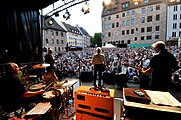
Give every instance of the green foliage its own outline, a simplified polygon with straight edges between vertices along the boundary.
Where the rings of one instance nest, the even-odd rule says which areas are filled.
[[[97,47],[101,47],[102,45],[102,33],[94,33],[94,36],[91,36],[90,40],[91,44],[91,45],[96,46],[97,44]]]

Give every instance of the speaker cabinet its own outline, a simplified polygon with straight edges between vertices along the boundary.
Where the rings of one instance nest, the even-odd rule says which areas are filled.
[[[95,91],[94,89],[90,89],[90,87],[88,86],[81,86],[76,90],[75,90],[74,94],[75,98],[75,102],[76,116],[81,116],[86,118],[86,120],[89,120],[87,116],[89,116],[91,120],[95,117],[96,118],[99,120],[105,119],[108,120],[112,120],[114,116],[114,89],[109,89],[109,92],[107,92]]]

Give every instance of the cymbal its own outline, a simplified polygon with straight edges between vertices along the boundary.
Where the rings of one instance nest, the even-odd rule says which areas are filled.
[[[33,66],[34,70],[35,69],[41,68],[42,69],[50,66],[50,64],[44,63],[42,64],[38,64]]]

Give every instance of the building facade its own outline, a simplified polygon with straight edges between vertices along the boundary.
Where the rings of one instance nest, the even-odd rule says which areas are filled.
[[[125,45],[125,44],[131,47],[136,47],[149,46],[154,42],[160,40],[166,41],[167,39],[167,9],[168,3],[163,0],[143,0],[140,4],[136,5],[133,4],[131,0],[113,0],[112,5],[108,7],[104,7],[102,15],[102,28],[103,40],[102,45],[104,45],[107,43],[111,43],[118,46]]]
[[[181,38],[181,4],[180,0],[176,0],[178,1],[174,3],[168,5],[167,21],[167,40],[169,40],[171,45],[177,45],[178,43],[179,38]]]
[[[54,51],[52,52],[59,52],[65,49],[66,43],[67,42],[66,39],[66,30],[59,25],[53,18],[47,18],[49,19],[44,20],[43,31],[42,29],[43,39],[43,47],[45,51],[49,48],[50,48]]]

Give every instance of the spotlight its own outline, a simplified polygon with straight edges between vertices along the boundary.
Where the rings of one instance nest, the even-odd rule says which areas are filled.
[[[63,18],[67,19],[66,20],[70,19],[70,14],[68,10],[66,10],[65,15],[64,13]]]
[[[54,23],[52,19],[53,18],[50,18],[47,23],[48,23],[48,25],[52,26]]]
[[[89,9],[90,9],[87,3],[87,1],[83,6],[81,10],[83,10],[81,11],[85,13],[83,14],[86,14],[90,12]]]
[[[58,14],[60,13],[56,12],[54,13],[55,17],[58,17],[60,15]]]

